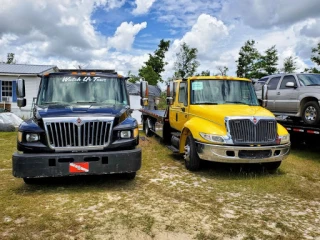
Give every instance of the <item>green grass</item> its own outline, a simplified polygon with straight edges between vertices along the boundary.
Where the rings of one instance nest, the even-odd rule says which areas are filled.
[[[263,169],[221,164],[206,163],[200,172],[190,172],[185,169],[182,158],[174,155],[156,138],[146,138],[139,143],[143,151],[143,160],[142,167],[134,181],[125,180],[119,176],[101,176],[75,177],[45,181],[37,185],[25,185],[22,180],[12,177],[11,156],[16,148],[16,133],[0,133],[0,239],[154,239],[300,239],[315,238],[320,236],[319,224],[320,220],[320,152],[306,148],[293,149],[288,159],[284,161],[279,170],[273,174],[263,171]]]

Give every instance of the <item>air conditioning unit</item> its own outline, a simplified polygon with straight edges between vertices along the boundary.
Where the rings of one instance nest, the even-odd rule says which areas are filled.
[[[12,102],[12,97],[8,96],[2,96],[2,102]]]

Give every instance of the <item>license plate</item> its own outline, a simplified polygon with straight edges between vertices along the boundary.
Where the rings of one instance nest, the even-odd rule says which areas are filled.
[[[70,163],[69,166],[69,171],[70,173],[74,173],[89,172],[89,162],[86,162],[82,163]]]

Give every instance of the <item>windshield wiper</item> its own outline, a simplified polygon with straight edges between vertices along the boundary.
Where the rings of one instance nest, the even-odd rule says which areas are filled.
[[[96,103],[96,101],[79,101],[75,103],[86,103],[91,104],[92,103]]]
[[[319,86],[320,84],[308,84],[310,85],[305,85],[308,86]]]
[[[60,104],[61,105],[69,105],[67,103],[59,102],[43,102],[43,104],[47,104],[56,105]]]
[[[218,103],[216,102],[198,102],[194,104],[202,105],[200,104],[207,105],[218,105]]]
[[[249,105],[249,104],[244,102],[238,101],[225,101],[225,103],[229,103],[240,104]]]

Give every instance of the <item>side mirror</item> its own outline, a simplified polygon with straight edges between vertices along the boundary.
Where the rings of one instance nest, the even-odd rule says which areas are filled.
[[[141,81],[140,84],[140,98],[141,96],[140,105],[143,106],[147,106],[148,104],[148,82],[146,81]]]
[[[16,79],[16,92],[17,98],[24,98],[25,96],[25,80],[23,79]]]
[[[262,86],[262,107],[265,107],[263,108],[267,107],[268,95],[268,85],[266,84]]]
[[[26,106],[26,102],[27,103],[25,98],[17,98],[17,104],[19,108],[24,107]]]
[[[173,103],[175,91],[175,84],[174,82],[170,82],[167,86],[167,99],[166,97],[167,103],[168,105],[172,105]]]
[[[17,100],[17,104],[19,108],[24,107],[26,106],[25,91],[25,80],[23,79],[17,79],[16,82],[16,90]]]
[[[286,87],[291,88],[296,88],[295,83],[293,82],[287,82],[286,85]]]

